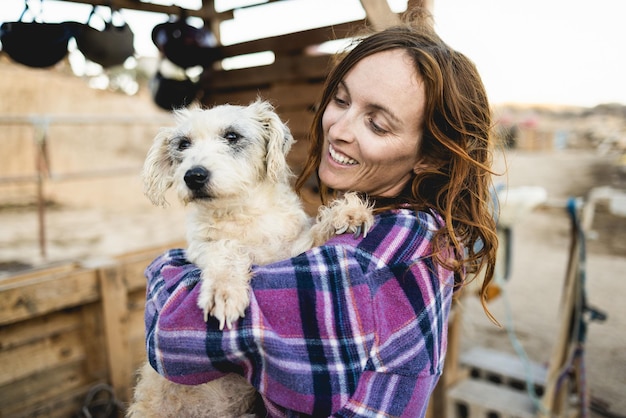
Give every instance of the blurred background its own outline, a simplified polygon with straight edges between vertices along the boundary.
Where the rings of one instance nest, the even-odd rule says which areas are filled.
[[[458,377],[445,382],[448,389],[461,378],[482,376],[501,387],[515,387],[533,416],[540,412],[546,370],[550,368],[563,326],[563,303],[568,274],[573,268],[584,279],[577,305],[585,313],[576,320],[589,325],[581,341],[585,370],[570,390],[572,414],[559,413],[554,416],[626,417],[626,308],[619,298],[626,288],[626,138],[626,56],[624,52],[626,4],[623,0],[387,0],[151,0],[9,0],[0,2],[0,364],[0,417],[73,416],[97,384],[111,384],[118,399],[127,400],[134,365],[143,360],[143,286],[141,271],[158,249],[184,244],[185,211],[172,195],[169,208],[154,208],[143,195],[139,174],[145,155],[159,127],[172,125],[171,108],[197,101],[207,105],[229,102],[245,104],[259,94],[273,102],[298,141],[289,157],[292,168],[298,173],[307,147],[306,135],[330,60],[366,24],[379,28],[394,23],[405,10],[419,4],[431,10],[440,37],[476,62],[494,110],[494,134],[501,146],[494,152],[495,182],[500,192],[502,242],[508,253],[488,307],[503,326],[488,321],[477,298],[470,295],[459,304],[459,323],[449,364],[459,363]],[[117,308],[126,314],[101,319],[107,297],[98,279],[67,277],[97,263],[124,263],[134,259],[134,281],[123,274],[119,285],[129,291]],[[457,390],[441,397],[447,417],[501,416],[513,416]],[[583,262],[573,262],[570,248],[577,235],[565,206],[571,198],[588,208]],[[24,22],[60,24],[51,31],[18,35]],[[463,354],[477,348],[492,364],[475,364]],[[191,52],[176,43],[179,33],[195,36]],[[540,376],[539,394],[528,390],[535,365]],[[492,369],[498,357],[484,348],[507,354],[503,369]],[[303,195],[312,214],[317,207],[313,188]],[[60,287],[75,280],[89,283],[60,295]],[[513,362],[522,369],[514,378],[510,376]],[[111,339],[112,328],[129,339]],[[572,363],[564,376],[582,368]],[[141,260],[128,254],[148,254]]]

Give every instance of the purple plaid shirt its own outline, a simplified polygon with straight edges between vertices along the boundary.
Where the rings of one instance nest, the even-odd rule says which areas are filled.
[[[278,417],[325,416],[348,417],[423,417],[430,395],[441,375],[447,342],[447,322],[453,291],[453,273],[433,264],[431,242],[434,230],[441,226],[441,219],[427,213],[401,209],[383,213],[375,217],[375,223],[366,238],[344,234],[293,258],[263,266],[255,266],[250,305],[245,316],[228,330],[220,331],[216,319],[203,322],[203,313],[196,305],[199,289],[199,269],[185,259],[185,250],[171,250],[158,258],[147,268],[148,287],[145,317],[148,357],[151,365],[161,374],[173,382],[192,385],[204,383],[230,372],[242,374],[262,395],[269,415]]]

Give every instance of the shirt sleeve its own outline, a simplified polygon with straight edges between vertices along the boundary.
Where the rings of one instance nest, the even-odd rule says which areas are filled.
[[[403,228],[391,235],[389,230],[374,228],[368,235],[370,248],[348,236],[343,236],[291,259],[254,268],[250,305],[245,316],[229,329],[220,332],[218,322],[211,318],[206,324],[196,302],[199,289],[200,271],[186,260],[184,250],[172,250],[159,257],[147,268],[148,286],[145,318],[146,322],[148,359],[155,370],[170,380],[181,384],[200,384],[232,372],[242,374],[260,392],[273,416],[297,416],[301,413],[317,416],[358,417],[423,415],[430,395],[441,372],[446,345],[446,323],[452,291],[450,274],[421,259],[405,255],[420,253],[429,244],[423,229]]]

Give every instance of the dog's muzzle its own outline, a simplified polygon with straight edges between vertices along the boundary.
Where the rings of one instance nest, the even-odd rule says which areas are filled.
[[[203,167],[199,166],[195,166],[190,169],[186,172],[184,176],[184,180],[187,186],[190,190],[197,191],[203,188],[207,183],[210,177],[209,171]]]

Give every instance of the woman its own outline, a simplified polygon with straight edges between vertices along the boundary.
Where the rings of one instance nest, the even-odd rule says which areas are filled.
[[[153,367],[174,382],[197,385],[234,371],[244,375],[262,396],[269,416],[423,416],[431,393],[441,375],[447,342],[447,321],[454,290],[479,269],[485,268],[483,290],[492,279],[497,241],[490,205],[490,111],[484,88],[475,67],[466,57],[448,47],[430,29],[408,25],[380,31],[362,39],[330,73],[313,124],[309,157],[296,186],[300,190],[311,175],[317,175],[323,203],[348,190],[361,192],[375,203],[375,223],[365,238],[341,235],[292,259],[254,268],[250,309],[234,327],[221,333],[214,324],[197,323],[184,313],[196,308],[198,269],[186,260],[183,250],[173,250],[155,260],[146,272],[149,282],[146,314],[148,357]]]

